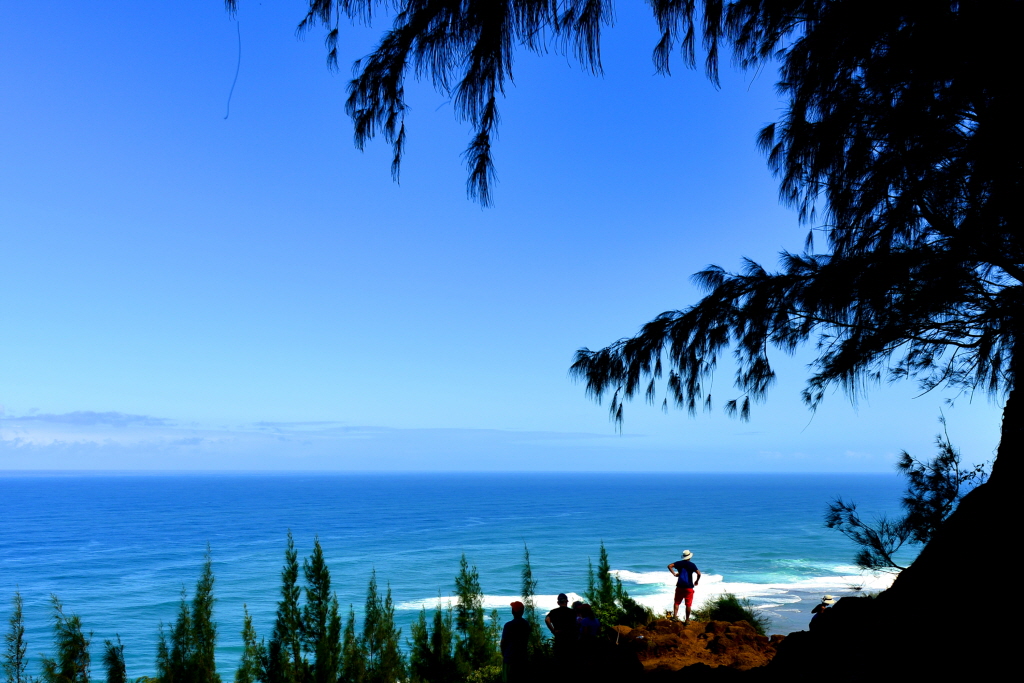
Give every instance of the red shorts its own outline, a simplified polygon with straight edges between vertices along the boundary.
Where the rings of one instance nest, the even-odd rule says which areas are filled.
[[[685,602],[686,607],[691,607],[693,601],[694,589],[680,586],[676,586],[675,591],[674,602],[675,606]]]

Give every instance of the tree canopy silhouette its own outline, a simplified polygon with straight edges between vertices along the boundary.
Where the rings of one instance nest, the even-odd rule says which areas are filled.
[[[1020,478],[1024,408],[1014,388],[1024,310],[1024,235],[1020,217],[1024,134],[1015,105],[1018,32],[1024,13],[1022,0],[991,0],[986,2],[879,0],[647,0],[662,37],[654,47],[654,67],[667,75],[673,53],[691,68],[702,55],[707,76],[717,83],[719,63],[727,52],[741,69],[778,68],[778,90],[787,103],[779,120],[760,131],[759,143],[780,183],[780,195],[812,229],[802,252],[783,252],[776,272],[747,260],[736,273],[713,265],[694,276],[706,295],[692,306],[660,314],[637,333],[596,351],[579,349],[571,370],[594,399],[609,399],[612,418],[621,424],[624,403],[639,396],[695,411],[710,406],[709,379],[731,351],[737,394],[724,407],[744,419],[775,381],[769,348],[788,353],[809,342],[817,350],[803,398],[813,409],[831,387],[841,387],[853,400],[868,384],[885,379],[916,379],[926,391],[941,387],[1006,399],[1000,443],[989,481],[968,494],[891,588],[870,605],[837,609],[848,616],[791,648],[790,664],[809,673],[831,665],[836,648],[866,647],[858,675],[921,675],[922,661],[944,675],[953,675],[936,626],[947,621],[938,600],[920,600],[949,590],[951,560],[963,557],[997,575],[1013,573],[1002,532],[1023,522],[1014,487]],[[300,31],[326,26],[329,66],[337,67],[338,22],[346,18],[367,23],[374,11],[388,14],[393,22],[371,54],[356,63],[347,103],[358,147],[380,134],[391,144],[396,178],[406,137],[405,81],[408,76],[430,80],[474,129],[466,153],[469,196],[490,203],[493,180],[492,142],[498,122],[498,103],[510,81],[516,50],[564,52],[592,72],[601,72],[601,32],[612,20],[613,0],[310,0]],[[978,675],[977,667],[996,667],[1000,659],[965,658],[952,665],[959,674]],[[889,630],[865,635],[882,622]]]
[[[613,419],[621,424],[624,402],[641,395],[689,409],[712,406],[708,383],[721,358],[733,352],[737,393],[725,409],[745,419],[775,380],[769,348],[791,353],[803,343],[815,343],[818,351],[803,398],[813,409],[831,386],[840,386],[853,398],[873,380],[915,378],[925,390],[942,386],[1000,396],[1012,391],[1024,276],[1024,244],[1019,215],[1024,143],[1013,102],[1014,79],[1005,78],[998,66],[1016,63],[1014,27],[1022,23],[1021,1],[923,3],[895,0],[647,0],[662,37],[652,51],[656,70],[668,75],[673,53],[692,68],[702,54],[707,76],[716,82],[723,51],[742,69],[778,66],[778,89],[788,103],[779,121],[762,129],[758,140],[780,182],[780,194],[813,229],[802,253],[783,252],[776,272],[747,260],[737,273],[712,265],[694,276],[707,294],[693,306],[657,316],[637,333],[596,351],[580,349],[571,370],[594,399],[608,398]],[[516,50],[565,52],[594,74],[601,71],[601,33],[613,20],[612,0],[311,0],[297,31],[326,27],[329,66],[338,66],[338,23],[344,19],[367,23],[376,11],[388,14],[393,22],[371,54],[356,62],[347,105],[358,147],[380,134],[393,145],[396,178],[403,151],[406,77],[424,78],[453,100],[457,113],[474,127],[467,151],[469,195],[489,204],[493,177],[492,141],[498,121],[498,102],[510,80]],[[1020,443],[1020,433],[1004,424],[1003,445]],[[817,231],[826,248],[814,250]],[[1006,466],[997,458],[993,476]]]

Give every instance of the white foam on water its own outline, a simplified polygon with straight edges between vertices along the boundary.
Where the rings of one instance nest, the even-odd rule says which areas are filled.
[[[625,583],[625,582],[637,584],[661,584],[674,586],[676,581],[675,577],[665,570],[649,572],[635,572],[628,570],[611,570],[610,573],[616,576]]]
[[[815,601],[825,593],[850,594],[865,591],[879,591],[887,589],[895,578],[892,574],[855,573],[858,568],[844,565],[827,568],[837,573],[830,576],[816,576],[789,582],[763,583],[726,581],[723,575],[703,574],[695,591],[695,606],[728,592],[740,598],[751,599],[755,606],[765,610],[800,612],[804,609],[778,609],[796,603]],[[661,590],[645,595],[632,595],[635,601],[659,613],[672,609],[676,578],[666,571],[637,572],[628,570],[611,570],[613,574],[625,584],[660,586]],[[523,599],[516,595],[484,595],[483,605],[487,610],[508,608],[511,602]],[[434,610],[438,604],[437,596],[429,598],[396,603],[396,610]],[[533,596],[538,611],[545,612],[557,607],[557,594]],[[456,603],[454,597],[448,596],[440,599],[441,607]],[[577,593],[567,593],[570,603],[585,599]]]
[[[726,581],[722,575],[704,574],[695,590],[695,601],[697,605],[726,593],[732,593],[738,597],[751,599],[758,607],[765,609],[817,599],[816,595],[830,593],[854,593],[862,591],[879,591],[887,589],[895,578],[892,574],[852,573],[819,576],[787,582],[769,583],[737,582]],[[664,589],[652,594],[631,596],[639,603],[659,613],[672,609],[674,593],[675,578],[666,572],[634,572],[626,570],[612,570],[614,574],[625,584],[630,583],[641,585],[664,585]],[[840,566],[833,570],[856,570],[856,567]]]

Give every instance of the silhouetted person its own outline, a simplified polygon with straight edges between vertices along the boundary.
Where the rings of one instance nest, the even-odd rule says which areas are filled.
[[[575,612],[568,607],[568,597],[563,592],[557,596],[558,607],[547,614],[545,622],[553,636],[553,653],[557,667],[567,672],[572,659],[577,637],[577,625]]]
[[[693,555],[690,550],[684,550],[682,554],[682,560],[668,565],[668,569],[677,579],[677,584],[675,589],[673,617],[677,619],[680,604],[685,603],[685,623],[688,624],[690,618],[695,586],[699,583],[701,573],[695,564],[690,561]],[[693,579],[693,574],[696,574],[696,579]]]
[[[577,629],[577,639],[575,656],[576,664],[575,670],[579,679],[583,681],[592,681],[603,678],[604,670],[603,654],[598,639],[600,624],[590,605],[578,601],[573,603],[572,608],[576,615]]]
[[[817,620],[836,602],[832,595],[827,594],[823,596],[822,601],[811,610],[813,615],[809,625],[811,629],[815,628]]]
[[[531,629],[530,623],[523,618],[525,607],[522,602],[516,601],[511,603],[513,619],[504,625],[500,642],[500,648],[503,659],[503,682],[508,683],[521,683],[529,680],[528,669],[528,645]]]
[[[581,602],[574,602],[573,609],[576,615],[578,635],[578,640],[592,639],[597,637],[599,630],[600,622],[596,617],[591,606]]]

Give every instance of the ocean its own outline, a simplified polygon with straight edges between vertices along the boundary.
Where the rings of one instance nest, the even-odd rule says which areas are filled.
[[[229,681],[240,655],[243,605],[247,605],[260,637],[269,635],[274,618],[287,534],[291,529],[301,558],[308,555],[318,536],[331,571],[333,586],[346,612],[351,603],[359,614],[372,570],[382,588],[390,584],[404,641],[419,610],[449,596],[462,553],[478,568],[487,606],[500,609],[502,620],[509,618],[508,603],[518,597],[524,546],[528,546],[541,609],[553,608],[556,593],[583,594],[589,561],[596,563],[602,541],[629,595],[660,612],[670,608],[674,581],[666,569],[686,547],[705,576],[696,590],[695,603],[726,590],[751,599],[772,621],[773,634],[805,629],[810,610],[823,593],[846,595],[888,587],[892,576],[863,574],[851,564],[856,548],[838,532],[822,527],[825,504],[837,495],[854,500],[866,515],[897,512],[902,480],[887,474],[338,474],[53,475],[0,473],[0,626],[5,630],[14,591],[23,595],[29,654],[36,672],[40,656],[51,654],[51,593],[93,633],[94,674],[98,674],[102,640],[121,636],[129,677],[154,674],[158,625],[173,623],[183,588],[191,595],[209,543],[215,576],[218,671]]]

